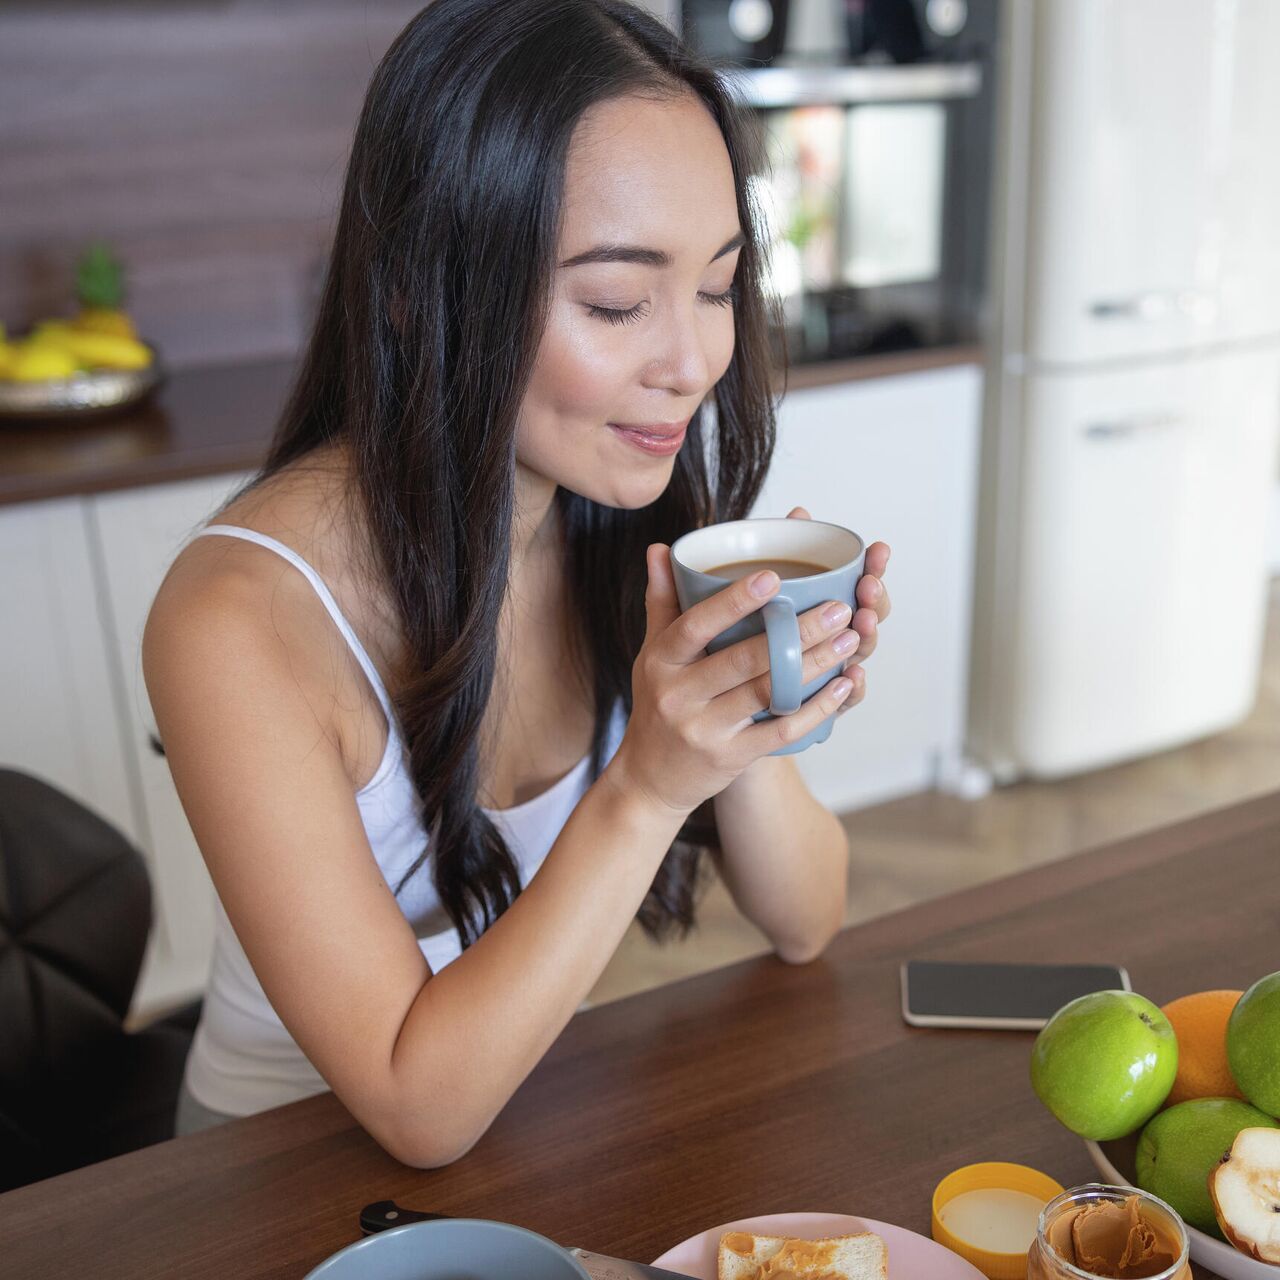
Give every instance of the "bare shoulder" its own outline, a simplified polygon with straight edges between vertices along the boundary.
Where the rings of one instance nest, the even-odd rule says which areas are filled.
[[[176,709],[229,703],[249,689],[264,712],[303,691],[314,708],[323,706],[326,650],[330,644],[314,594],[308,599],[299,577],[284,561],[251,544],[226,538],[203,538],[186,548],[171,567],[151,607],[142,638],[143,677],[163,734]]]
[[[195,537],[175,558],[152,604],[143,635],[143,668],[148,690],[158,715],[177,683],[217,691],[230,681],[249,682],[269,701],[283,681],[320,707],[335,693],[335,657],[343,646],[312,586],[286,559],[254,543],[231,536]],[[214,520],[252,529],[281,541],[312,564],[331,565],[335,559],[332,485],[306,473],[279,476],[233,501]]]

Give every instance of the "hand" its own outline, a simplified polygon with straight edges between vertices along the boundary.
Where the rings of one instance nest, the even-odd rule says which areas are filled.
[[[633,709],[624,738],[610,767],[612,776],[667,809],[687,813],[720,792],[754,761],[798,740],[831,715],[852,692],[852,680],[840,675],[791,714],[754,723],[753,716],[768,707],[770,696],[768,646],[764,635],[750,637],[708,656],[703,652],[711,640],[776,595],[782,583],[771,571],[733,583],[681,614],[666,544],[653,544],[647,549],[646,636],[632,671]],[[824,618],[829,602],[798,616],[804,654],[802,680],[806,683],[841,663],[862,637],[849,628],[852,611],[846,603]]]
[[[882,582],[890,556],[890,547],[885,542],[875,542],[868,547],[864,564],[864,572],[855,589],[855,599],[859,606],[853,617],[852,628],[858,633],[860,641],[858,649],[846,659],[842,668],[854,682],[853,694],[840,705],[838,714],[843,714],[859,703],[865,695],[865,675],[860,665],[874,652],[878,642],[878,627],[889,615],[891,607],[888,593]],[[788,518],[811,519],[810,513],[804,507],[795,507],[788,514]]]

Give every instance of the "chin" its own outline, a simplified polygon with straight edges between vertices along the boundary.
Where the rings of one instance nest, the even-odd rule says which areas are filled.
[[[586,495],[599,504],[625,510],[637,510],[648,506],[659,499],[669,485],[674,467],[669,465],[654,473],[647,475],[613,476],[595,492]]]

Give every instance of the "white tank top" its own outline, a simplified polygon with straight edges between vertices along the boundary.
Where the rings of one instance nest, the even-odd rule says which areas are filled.
[[[328,1086],[280,1021],[264,993],[219,900],[215,905],[215,943],[209,983],[185,1072],[186,1087],[197,1101],[209,1109],[236,1116],[248,1115],[324,1091]],[[406,751],[389,698],[375,667],[326,585],[309,563],[283,543],[250,529],[212,524],[193,536],[229,535],[270,549],[298,569],[310,582],[364,672],[384,712],[388,728],[386,748],[374,776],[355,793],[356,802],[372,853],[387,884],[393,889],[427,843],[416,796],[406,766]],[[482,810],[501,831],[518,866],[521,886],[527,885],[590,784],[590,755],[546,791],[526,802],[504,810]],[[461,942],[435,892],[429,857],[396,898],[434,973],[461,954]],[[626,723],[620,703],[615,709],[605,742],[606,763],[616,750]]]

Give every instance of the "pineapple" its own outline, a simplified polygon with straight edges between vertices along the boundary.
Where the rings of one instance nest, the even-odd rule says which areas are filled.
[[[122,266],[106,246],[100,243],[90,246],[78,261],[76,274],[77,292],[80,308],[72,323],[76,329],[136,340],[137,335],[132,321],[122,307],[124,292]]]

